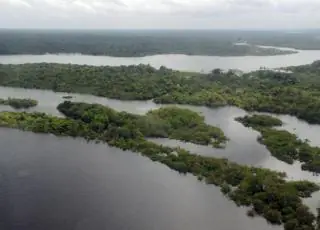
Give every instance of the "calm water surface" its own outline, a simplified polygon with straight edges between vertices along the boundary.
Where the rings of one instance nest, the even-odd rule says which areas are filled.
[[[300,65],[309,64],[316,60],[320,59],[320,50],[299,50],[299,52],[295,54],[272,56],[249,56],[233,57],[205,56],[193,56],[172,54],[164,55],[158,55],[142,57],[127,57],[123,58],[106,56],[96,56],[76,54],[57,54],[35,55],[6,55],[0,56],[0,63],[7,64],[39,63],[43,62],[54,63],[65,63],[91,65],[99,66],[104,65],[116,66],[123,65],[128,65],[149,64],[157,68],[161,66],[165,66],[173,69],[185,71],[208,72],[216,68],[227,69],[238,69],[244,71],[250,71],[259,69],[260,67],[275,68]]]
[[[1,147],[0,156],[0,229],[9,230],[103,230],[148,230],[152,229],[185,230],[191,230],[198,229],[203,230],[216,229],[223,230],[238,229],[242,230],[255,229],[265,230],[278,228],[267,225],[263,219],[249,219],[244,209],[238,208],[230,201],[223,197],[217,188],[203,184],[190,176],[181,176],[168,168],[130,152],[126,152],[100,144],[87,143],[82,140],[67,138],[59,138],[49,135],[42,135],[1,128],[0,133],[0,143]]]
[[[220,230],[279,229],[281,228],[269,226],[263,219],[249,219],[246,215],[246,210],[239,208],[223,197],[217,188],[203,184],[191,176],[182,176],[162,165],[152,162],[134,153],[126,152],[100,144],[85,143],[82,139],[58,138],[51,135],[41,135],[8,129],[0,129],[0,142],[1,146],[0,157],[0,205],[0,223],[4,229],[26,229],[30,230],[57,229],[65,230],[74,229],[137,229],[141,230],[160,229],[177,230],[181,229],[200,230],[215,229]],[[299,164],[289,165],[272,157],[265,147],[259,144],[256,140],[258,133],[234,121],[234,117],[243,116],[247,112],[235,107],[228,107],[217,109],[210,109],[205,107],[181,106],[198,112],[204,115],[207,123],[220,127],[230,139],[226,148],[222,150],[165,139],[153,140],[166,145],[176,146],[181,145],[194,153],[210,156],[225,157],[235,162],[287,172],[289,180],[308,179],[319,183],[319,178],[308,172],[301,171]],[[39,105],[31,110],[44,112],[55,115],[59,115],[56,108],[66,94],[40,90],[30,90],[0,87],[0,98],[9,97],[30,97],[39,101]],[[117,110],[140,114],[159,107],[150,101],[120,101],[86,95],[72,94],[74,100],[107,105]],[[313,126],[290,116],[279,116],[285,123],[283,128],[297,133],[300,138],[310,139],[312,145],[319,145],[316,134],[320,132],[320,126]],[[313,197],[305,201],[312,209],[316,208],[320,193],[315,193]],[[0,110],[11,110],[9,106],[1,106]]]
[[[96,103],[108,106],[116,110],[120,111],[124,111],[139,114],[144,114],[151,109],[161,107],[156,105],[151,101],[124,101],[109,99],[102,97],[98,97],[90,95],[80,94],[76,94],[58,93],[46,90],[38,90],[17,88],[3,87],[0,86],[0,98],[6,98],[10,97],[21,98],[30,98],[38,100],[38,106],[27,110],[31,112],[35,111],[47,113],[56,116],[62,116],[56,108],[60,103],[64,101],[63,96],[72,96],[72,100],[71,98],[70,101],[79,102]],[[0,110],[13,111],[15,110],[8,106],[7,106],[0,105]]]

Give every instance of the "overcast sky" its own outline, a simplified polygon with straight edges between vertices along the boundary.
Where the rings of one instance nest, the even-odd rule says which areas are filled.
[[[86,29],[90,28],[95,29],[132,29],[136,28],[143,29],[149,28],[162,29],[166,28],[171,29],[177,28],[184,29],[232,29],[271,29],[286,28],[290,29],[303,28],[320,28],[320,0],[0,0],[0,28],[69,28]]]

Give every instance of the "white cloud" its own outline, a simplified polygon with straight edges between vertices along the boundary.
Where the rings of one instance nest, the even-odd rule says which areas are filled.
[[[32,8],[31,4],[29,2],[31,1],[25,0],[8,0],[7,3],[13,6],[18,7],[23,7]],[[6,0],[3,0],[4,3],[6,3]]]
[[[318,25],[320,20],[320,15],[317,13],[320,9],[320,0],[0,0],[0,27],[17,27],[21,24],[25,24],[25,18],[39,24],[39,26],[55,17],[68,17],[74,22],[78,21],[78,27],[83,26],[85,20],[106,28],[110,26],[106,19],[113,20],[113,26],[128,27],[152,27],[152,21],[154,26],[163,28],[175,26],[176,27],[206,28],[243,27],[278,27],[314,27]],[[8,24],[8,16],[10,20],[10,14],[15,15]],[[63,26],[68,26],[68,21],[65,21]],[[57,22],[56,27],[60,26],[61,22]],[[30,9],[27,12],[22,10],[26,8]],[[54,25],[54,21],[51,21],[50,26]],[[189,22],[186,26],[184,22]],[[70,23],[70,27],[75,25]]]
[[[72,4],[77,7],[78,7],[86,12],[91,13],[96,13],[96,11],[93,5],[91,5],[93,4],[85,1],[77,0],[76,1],[72,1]]]

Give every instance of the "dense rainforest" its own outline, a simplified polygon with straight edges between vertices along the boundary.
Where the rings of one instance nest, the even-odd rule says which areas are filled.
[[[8,105],[16,109],[25,109],[37,106],[38,102],[36,100],[30,99],[11,98],[10,98],[6,99],[0,99],[0,105]]]
[[[168,107],[150,111],[145,116],[129,114],[124,112],[119,113],[110,108],[97,104],[93,105],[81,103],[77,103],[66,110],[63,103],[58,107],[59,111],[68,117],[75,119],[80,119],[85,122],[89,122],[94,118],[95,126],[91,128],[97,132],[103,132],[106,128],[115,129],[114,133],[119,133],[121,137],[134,138],[141,136],[145,137],[168,138],[191,142],[197,144],[208,145],[210,144],[216,147],[219,147],[227,141],[227,139],[221,129],[208,125],[204,122],[204,118],[191,110],[174,107]],[[117,130],[120,123],[121,129]]]
[[[320,60],[309,65],[287,68],[291,72],[265,70],[261,70],[240,75],[233,71],[224,72],[218,68],[207,74],[178,72],[164,67],[157,69],[147,65],[111,67],[107,66],[93,66],[62,64],[44,64],[0,65],[0,85],[5,86],[41,89],[66,92],[85,93],[112,98],[126,100],[148,100],[152,99],[157,103],[170,104],[174,103],[179,104],[204,105],[210,107],[233,105],[251,111],[258,111],[293,115],[310,123],[320,124],[320,80],[319,76],[320,68]]]
[[[278,159],[290,164],[293,164],[295,160],[297,160],[304,163],[301,166],[304,171],[305,170],[311,171],[316,173],[320,173],[320,147],[311,147],[307,141],[298,139],[296,135],[284,130],[279,130],[271,127],[277,126],[281,126],[282,122],[276,118],[266,115],[254,115],[252,116],[248,116],[237,118],[235,119],[248,127],[251,127],[260,132],[261,136],[258,138],[259,142],[265,145],[271,153],[274,156]]]
[[[216,32],[207,33],[203,31],[131,31],[87,31],[31,30],[0,30],[0,55],[25,54],[67,53],[77,53],[95,55],[103,55],[123,57],[140,57],[149,55],[164,54],[208,55],[223,56],[238,56],[253,55],[257,56],[268,55],[277,55],[293,53],[295,51],[288,51],[272,48],[262,48],[255,45],[234,45],[238,40],[235,34]]]
[[[50,133],[60,136],[82,137],[91,140],[102,141],[122,149],[138,152],[154,161],[160,162],[181,173],[190,173],[209,184],[213,184],[220,187],[222,192],[239,206],[246,206],[250,208],[249,214],[262,216],[269,222],[273,224],[284,224],[285,230],[315,230],[317,226],[316,216],[303,203],[301,198],[308,197],[314,192],[320,189],[315,183],[304,181],[298,181],[286,182],[284,173],[279,173],[264,169],[240,165],[232,163],[227,160],[201,156],[192,154],[182,148],[171,148],[158,145],[145,139],[145,135],[138,116],[123,112],[117,112],[109,108],[100,105],[80,103],[64,102],[58,106],[58,110],[67,117],[65,118],[54,117],[41,113],[34,113],[0,112],[0,126],[20,129],[33,132]],[[165,120],[172,120],[168,122],[173,126],[180,127],[180,119],[176,120],[174,115],[177,111],[172,114],[170,110],[176,110],[176,108],[169,108],[161,111],[152,111],[150,114],[158,116]]]

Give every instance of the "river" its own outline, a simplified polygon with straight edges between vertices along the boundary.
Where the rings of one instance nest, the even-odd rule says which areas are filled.
[[[320,59],[320,50],[297,50],[288,48],[272,47],[281,49],[298,51],[298,53],[285,55],[271,56],[242,56],[236,57],[232,56],[228,57],[210,56],[194,56],[174,54],[148,56],[144,57],[124,57],[96,56],[77,54],[57,54],[35,55],[0,55],[0,63],[7,64],[40,63],[40,62],[57,63],[65,63],[89,65],[94,65],[98,66],[105,65],[115,66],[124,65],[128,65],[149,64],[154,67],[158,68],[161,66],[165,66],[176,70],[202,72],[208,72],[216,68],[220,68],[225,70],[232,69],[237,69],[245,72],[259,69],[261,67],[272,68],[276,68],[288,66],[294,66],[312,63],[314,61]]]
[[[134,153],[109,147],[104,144],[87,143],[82,139],[61,138],[50,135],[43,135],[1,128],[0,133],[0,144],[2,148],[0,162],[0,229],[55,230],[84,229],[131,229],[136,230],[165,229],[172,230],[215,229],[224,230],[237,229],[241,230],[254,229],[281,229],[281,227],[270,226],[261,218],[250,219],[246,215],[246,210],[238,207],[232,202],[222,196],[218,188],[201,183],[193,176],[183,176],[158,163],[153,162]],[[180,145],[195,153],[208,156],[225,157],[235,162],[287,172],[289,180],[307,179],[320,183],[318,178],[311,173],[301,171],[299,164],[289,165],[272,157],[265,147],[256,142],[257,132],[238,123],[233,118],[247,114],[241,109],[234,107],[211,109],[205,107],[181,106],[194,110],[204,115],[207,123],[220,127],[230,139],[225,149],[217,149],[171,140],[161,139],[153,140],[162,144],[175,146]],[[29,111],[40,111],[55,115],[60,115],[56,108],[66,94],[42,90],[34,90],[0,87],[0,97],[29,97],[39,101],[39,105]],[[69,94],[73,96],[72,100],[107,105],[117,110],[140,114],[159,107],[151,101],[120,101],[87,95]],[[318,145],[316,133],[320,133],[320,126],[314,126],[290,116],[278,116],[285,122],[284,129],[296,131],[300,138],[309,138],[312,145]],[[320,197],[318,192],[313,197],[304,201],[314,210]],[[13,110],[7,106],[1,106],[0,110]]]

